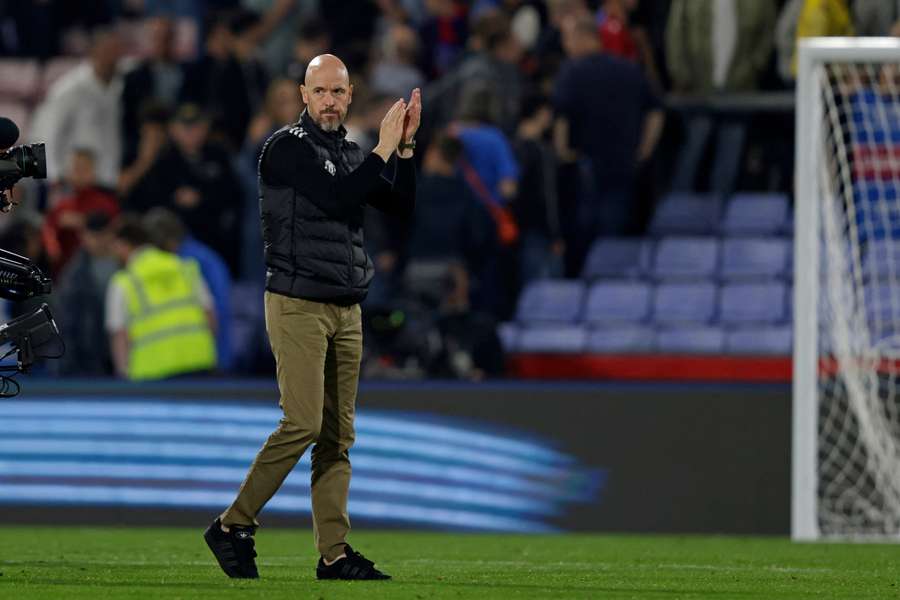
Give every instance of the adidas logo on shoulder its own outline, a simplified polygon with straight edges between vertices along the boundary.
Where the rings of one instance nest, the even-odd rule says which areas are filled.
[[[303,128],[299,126],[294,126],[287,131],[292,134],[301,139],[307,134]]]

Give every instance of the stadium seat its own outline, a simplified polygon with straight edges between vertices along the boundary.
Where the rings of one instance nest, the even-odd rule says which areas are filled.
[[[727,204],[722,224],[722,232],[727,235],[773,235],[784,231],[788,220],[789,204],[788,197],[783,194],[757,193],[736,193]]]
[[[885,239],[871,240],[866,246],[862,262],[862,276],[868,280],[875,279],[883,279],[900,278],[900,240]]]
[[[657,278],[662,280],[671,279],[709,279],[715,276],[719,262],[719,241],[711,237],[673,237],[661,239],[656,248],[652,273]]]
[[[1,59],[0,64],[0,98],[15,100],[33,101],[39,90],[39,69],[36,61],[27,59]]]
[[[587,351],[594,353],[648,353],[654,351],[654,331],[651,327],[636,325],[613,325],[592,330],[589,335],[587,345]]]
[[[858,181],[853,186],[854,207],[856,228],[858,240],[861,245],[870,240],[876,240],[900,237],[900,190],[896,181],[872,182]]]
[[[720,216],[721,206],[721,200],[717,195],[707,194],[672,193],[663,198],[655,210],[649,226],[649,231],[655,235],[701,235],[714,233]]]
[[[652,243],[649,239],[637,238],[600,238],[593,243],[586,259],[582,272],[582,278],[588,280],[600,278],[634,278],[641,277],[649,271],[651,261]]]
[[[576,321],[581,315],[584,293],[584,284],[579,281],[546,279],[532,282],[522,293],[519,299],[516,320],[522,323],[530,324],[534,322],[553,322],[570,323]]]
[[[717,298],[717,285],[705,281],[704,283],[676,283],[659,285],[655,291],[653,302],[653,321],[661,324],[684,323],[708,323],[715,317]]]
[[[790,355],[792,351],[792,326],[776,326],[774,327],[763,327],[743,328],[727,332],[725,342],[726,353],[734,354],[767,355]]]
[[[900,283],[894,283],[889,280],[873,280],[863,287],[863,298],[865,314],[869,327],[876,331],[895,330],[900,331]]]
[[[733,238],[724,240],[722,244],[722,256],[721,275],[723,279],[730,280],[761,278],[768,279],[785,276],[788,260],[788,256],[791,252],[790,242],[784,238],[771,237],[767,238]]]
[[[786,286],[780,282],[771,282],[767,283],[738,283],[725,285],[722,289],[719,316],[722,323],[729,324],[756,323],[779,323],[784,322],[787,316],[786,305]]]
[[[589,288],[584,316],[584,320],[590,323],[624,322],[631,323],[645,321],[650,314],[652,295],[651,286],[647,283],[636,281],[605,281],[596,283]]]
[[[517,324],[510,322],[498,324],[497,333],[504,351],[508,353],[516,351],[520,329]]]
[[[584,327],[576,325],[555,326],[539,325],[523,328],[520,332],[517,345],[518,352],[537,353],[579,353],[585,351],[588,334]]]
[[[725,336],[723,330],[717,327],[705,326],[697,327],[682,327],[659,330],[656,335],[656,348],[658,352],[663,353],[720,354],[724,348],[724,342]]]

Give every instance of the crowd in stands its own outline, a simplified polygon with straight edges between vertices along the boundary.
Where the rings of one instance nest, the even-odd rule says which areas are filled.
[[[14,192],[20,207],[1,224],[0,246],[29,255],[53,274],[56,289],[51,297],[69,350],[51,369],[64,375],[131,375],[118,340],[128,331],[135,352],[132,287],[121,274],[140,254],[148,272],[182,273],[201,310],[185,317],[215,341],[215,359],[186,370],[241,372],[270,369],[261,314],[264,271],[256,183],[257,159],[268,136],[297,119],[303,108],[297,87],[312,57],[330,51],[346,61],[354,88],[347,136],[368,151],[374,146],[381,117],[394,100],[422,87],[424,112],[415,152],[419,170],[416,214],[407,222],[369,212],[365,236],[378,273],[366,304],[366,376],[478,378],[503,374],[504,362],[496,325],[514,315],[521,290],[536,278],[577,277],[595,239],[642,234],[662,192],[706,190],[727,197],[746,180],[750,133],[747,118],[666,111],[666,98],[791,89],[796,73],[796,40],[811,35],[900,35],[899,3],[875,0],[115,0],[97,3],[0,1],[0,115],[16,118],[26,140],[47,143],[48,182],[23,181]],[[198,268],[199,284],[167,262],[162,256],[176,255]],[[790,186],[790,174],[778,183],[760,176],[759,188]]]

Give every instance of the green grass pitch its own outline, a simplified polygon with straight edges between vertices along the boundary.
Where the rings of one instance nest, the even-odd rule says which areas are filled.
[[[261,580],[232,582],[221,573],[201,538],[202,526],[195,529],[39,527],[4,527],[0,532],[0,599],[193,599],[194,598],[327,599],[552,598],[653,599],[796,598],[900,598],[900,546],[883,544],[794,544],[783,538],[563,535],[533,536],[355,531],[350,541],[395,578],[388,582],[317,582],[314,577],[315,556],[309,530],[262,529],[257,536]]]

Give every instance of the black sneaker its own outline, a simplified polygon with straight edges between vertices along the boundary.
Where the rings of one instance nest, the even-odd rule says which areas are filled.
[[[339,560],[330,565],[325,565],[324,558],[320,558],[316,570],[317,579],[368,580],[388,580],[392,577],[375,568],[374,563],[352,549],[349,545],[345,545],[345,551],[346,557]]]
[[[249,578],[254,579],[259,577],[254,559],[257,555],[254,548],[254,535],[255,527],[231,526],[229,532],[224,532],[221,528],[221,522],[218,517],[207,529],[204,533],[204,539],[224,572],[231,578]]]

